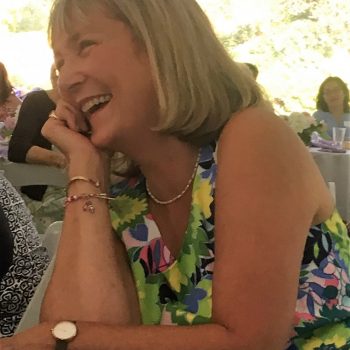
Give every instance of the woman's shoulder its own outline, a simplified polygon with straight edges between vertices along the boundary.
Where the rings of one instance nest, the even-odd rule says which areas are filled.
[[[233,116],[225,127],[219,140],[218,153],[218,166],[224,168],[223,173],[230,174],[228,181],[232,181],[232,176],[236,176],[234,180],[253,187],[263,179],[265,184],[277,188],[286,188],[287,183],[289,189],[293,188],[294,194],[298,193],[308,201],[313,208],[322,206],[328,209],[332,199],[327,195],[328,191],[323,179],[310,153],[296,133],[283,119],[277,116],[270,110],[263,107],[254,107],[245,110]],[[252,174],[260,174],[258,176]]]
[[[225,126],[219,138],[218,159],[222,153],[229,153],[233,163],[247,163],[265,165],[266,169],[266,158],[271,163],[273,159],[277,164],[281,164],[281,160],[285,161],[290,164],[290,168],[301,163],[309,168],[311,161],[311,157],[306,147],[296,133],[287,123],[284,119],[276,115],[271,108],[263,107],[251,107],[233,115],[229,122]]]
[[[276,115],[271,108],[263,106],[257,107],[249,107],[242,111],[235,113],[230,120],[225,126],[220,136],[220,144],[227,140],[231,143],[238,143],[253,146],[256,144],[262,146],[262,143],[267,144],[275,142],[279,143],[280,148],[283,144],[281,141],[284,137],[288,137],[292,143],[298,139],[293,131],[287,124],[284,119]]]
[[[317,110],[313,113],[314,118],[315,117],[326,117],[331,115],[330,112],[324,111],[319,109]]]
[[[33,101],[39,101],[46,100],[50,100],[48,95],[46,91],[44,90],[35,90],[28,92],[25,96],[23,102],[26,103]]]

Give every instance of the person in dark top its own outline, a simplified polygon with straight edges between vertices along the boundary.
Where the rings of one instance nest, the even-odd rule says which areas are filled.
[[[7,218],[6,217],[1,206],[0,207],[0,281],[7,272],[12,263],[13,259],[13,247],[14,249],[13,237],[10,230]]]
[[[20,109],[17,123],[9,143],[8,158],[12,162],[42,164],[64,168],[66,163],[65,158],[60,152],[51,151],[52,144],[45,138],[41,135],[41,129],[47,119],[50,112],[55,109],[59,95],[57,87],[57,76],[55,67],[52,65],[51,74],[52,90],[43,90],[30,92],[26,97],[23,102]],[[42,186],[36,185],[34,186],[25,186],[20,189],[24,193],[30,198],[41,201],[46,190],[47,186]]]

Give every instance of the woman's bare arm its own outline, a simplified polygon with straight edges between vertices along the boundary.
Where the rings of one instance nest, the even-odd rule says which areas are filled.
[[[57,320],[61,319],[84,320],[113,324],[139,324],[139,317],[138,304],[133,280],[127,263],[125,250],[120,242],[113,233],[106,199],[91,199],[95,208],[95,213],[83,211],[84,199],[73,202],[66,208],[63,229],[52,278],[47,291],[42,309],[42,320]],[[98,193],[106,190],[105,175],[105,164],[91,154],[89,158],[85,156],[78,159],[71,159],[71,165],[69,169],[69,176],[83,176],[101,182],[101,189],[95,188],[92,184],[82,181],[74,181],[69,188],[69,195],[85,193]]]
[[[26,162],[32,164],[39,164],[53,166],[60,168],[64,168],[66,165],[66,160],[63,154],[57,151],[48,150],[42,147],[37,146],[34,146],[30,147],[26,155]]]

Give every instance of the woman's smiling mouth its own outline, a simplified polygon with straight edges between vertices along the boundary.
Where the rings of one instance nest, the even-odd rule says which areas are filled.
[[[90,100],[86,102],[82,105],[81,109],[84,114],[92,114],[105,105],[112,99],[112,95],[110,94],[105,94],[107,95],[103,95],[96,97],[91,98]]]

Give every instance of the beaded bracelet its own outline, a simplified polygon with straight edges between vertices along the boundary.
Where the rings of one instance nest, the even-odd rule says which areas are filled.
[[[75,176],[71,178],[70,177],[68,184],[68,186],[72,183],[76,181],[83,181],[88,182],[92,184],[97,188],[101,187],[100,186],[100,182],[98,181],[94,181],[93,179],[87,178],[83,176]]]
[[[91,213],[95,213],[95,208],[91,200],[93,198],[95,198],[107,200],[114,199],[111,197],[107,197],[109,196],[105,193],[101,193],[97,194],[96,193],[92,193],[86,194],[88,193],[82,193],[82,194],[67,196],[65,200],[64,205],[66,207],[71,203],[75,201],[82,200],[86,200],[83,206],[83,211],[87,211]]]

